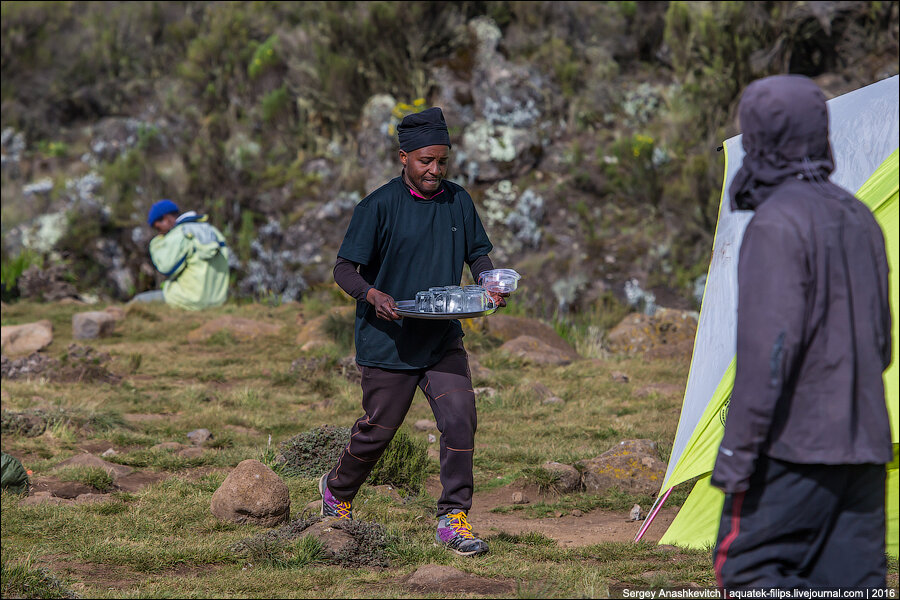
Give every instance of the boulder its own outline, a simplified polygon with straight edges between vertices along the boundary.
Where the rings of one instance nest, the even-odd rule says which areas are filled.
[[[213,438],[212,434],[208,429],[202,428],[190,432],[185,436],[195,445],[201,445]]]
[[[615,353],[649,355],[648,358],[664,358],[673,352],[677,355],[686,353],[689,357],[697,329],[697,312],[660,308],[652,315],[633,313],[627,316],[608,333],[607,340],[609,350]]]
[[[553,486],[559,493],[568,493],[576,491],[581,488],[581,475],[575,467],[554,461],[548,461],[541,466],[543,470],[555,476],[556,479]]]
[[[543,384],[539,382],[533,382],[528,386],[528,390],[540,401],[542,401],[546,399],[554,396],[554,394]]]
[[[122,307],[118,306],[109,306],[103,310],[119,322],[119,320],[124,320],[126,316],[126,312]]]
[[[601,493],[610,488],[616,488],[630,493],[654,495],[658,492],[666,470],[666,463],[660,460],[657,454],[657,444],[649,440],[627,440],[621,442],[615,447],[595,458],[581,461],[575,465],[582,471],[582,479],[585,490],[594,493]]]
[[[510,597],[517,587],[511,582],[480,577],[466,573],[450,566],[428,564],[420,567],[403,581],[404,585],[413,591],[446,597],[450,594],[454,596],[466,595],[504,597]]]
[[[300,347],[301,351],[306,352],[320,348],[330,346],[335,343],[334,339],[326,333],[325,328],[326,324],[330,318],[344,318],[351,319],[353,314],[355,313],[356,307],[352,306],[340,306],[334,307],[324,314],[314,318],[305,323],[303,327],[297,336],[296,342]]]
[[[358,545],[356,539],[348,532],[339,528],[333,527],[334,522],[334,518],[329,517],[313,524],[304,531],[304,536],[312,536],[319,540],[323,546],[323,552],[328,556],[332,557],[352,552]]]
[[[72,318],[73,336],[76,339],[90,339],[109,336],[113,333],[117,319],[111,314],[105,311],[90,311],[88,312],[74,314]]]
[[[667,397],[680,396],[684,391],[684,386],[670,383],[652,383],[640,387],[632,392],[633,397],[639,397],[658,396]]]
[[[469,353],[468,361],[471,377],[473,381],[487,381],[493,374],[491,370],[481,365],[480,361],[476,358],[473,354]]]
[[[93,487],[76,481],[65,481],[57,484],[52,487],[51,494],[56,497],[67,499],[74,499],[84,494],[90,494],[96,491]]]
[[[114,481],[133,472],[133,468],[109,462],[92,454],[80,454],[56,464],[57,467],[83,466],[84,467],[99,467],[108,473]]]
[[[140,472],[136,472],[117,479],[116,480],[116,486],[119,490],[132,493],[142,490],[148,486],[164,480],[168,478],[170,474],[164,473]]]
[[[500,349],[509,354],[520,358],[529,363],[539,365],[566,365],[572,362],[571,355],[538,339],[525,334],[503,344]]]
[[[0,344],[3,354],[10,356],[29,354],[44,349],[53,342],[52,324],[48,319],[20,325],[0,326]]]
[[[290,497],[288,487],[273,471],[258,460],[248,459],[239,463],[223,482],[213,495],[211,503],[211,512],[219,519],[236,523],[248,523],[268,527],[279,525],[288,521],[290,516]]]
[[[250,319],[227,315],[212,320],[187,334],[187,341],[192,342],[199,342],[207,340],[213,335],[221,331],[226,331],[239,341],[246,341],[265,336],[277,335],[282,330],[282,325],[267,323]]]
[[[494,314],[488,317],[487,330],[489,334],[504,341],[510,341],[520,336],[525,335],[532,337],[557,350],[571,361],[577,361],[580,357],[576,351],[568,342],[558,335],[554,328],[540,321],[528,318]]]
[[[176,452],[183,449],[188,447],[178,442],[162,442],[151,447],[150,450],[153,451],[165,451]]]
[[[70,298],[77,298],[78,294],[73,284],[67,281],[67,267],[62,264],[56,264],[46,268],[33,265],[27,268],[21,275],[16,282],[21,298],[42,300],[46,302],[52,302]],[[64,229],[58,229],[57,226],[66,221],[65,213],[54,213],[37,218],[42,222],[41,228],[45,233],[55,229],[61,234]],[[49,245],[54,246],[55,241]]]
[[[393,113],[397,106],[397,99],[387,94],[378,94],[369,98],[362,108],[357,130],[357,139],[361,172],[365,174],[365,189],[373,191],[393,176],[396,169],[395,131],[394,126],[396,120]]]

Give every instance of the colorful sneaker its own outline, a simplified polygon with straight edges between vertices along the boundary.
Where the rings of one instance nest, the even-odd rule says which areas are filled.
[[[471,526],[468,522],[466,512],[458,510],[439,517],[436,535],[436,541],[461,556],[472,556],[487,553],[489,548],[487,543],[472,534]]]
[[[327,487],[326,481],[327,473],[319,479],[319,490],[322,497],[322,504],[321,515],[328,517],[337,517],[337,519],[348,519],[352,520],[352,508],[350,502],[343,502],[336,499]]]

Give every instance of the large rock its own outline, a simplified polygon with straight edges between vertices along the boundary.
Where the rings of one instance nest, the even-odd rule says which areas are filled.
[[[90,339],[109,336],[113,333],[117,319],[111,313],[104,311],[90,311],[88,312],[74,314],[72,318],[73,336],[76,339]]]
[[[532,337],[555,349],[572,361],[578,360],[580,357],[574,348],[556,332],[554,328],[540,321],[524,317],[518,317],[499,314],[494,314],[487,318],[486,330],[490,335],[505,341],[509,341],[523,335]]]
[[[542,465],[542,469],[556,477],[553,486],[559,493],[568,493],[576,491],[581,488],[581,475],[575,467],[554,461],[548,461]]]
[[[78,298],[77,290],[67,279],[67,267],[61,264],[57,264],[46,268],[33,265],[25,270],[16,282],[22,298],[38,299],[48,302],[58,301],[67,298]],[[65,214],[55,213],[51,215],[45,215],[37,220],[47,224],[50,220],[59,223],[60,217],[65,223]],[[47,228],[41,227],[45,232],[49,229],[56,229],[52,226]]]
[[[97,467],[103,469],[115,480],[133,473],[133,469],[130,467],[109,462],[102,459],[92,454],[80,454],[58,463],[56,467],[72,467],[76,466],[89,467]]]
[[[666,470],[666,464],[658,458],[656,443],[650,440],[626,440],[598,457],[576,463],[576,467],[580,468],[585,491],[599,494],[610,488],[616,488],[629,493],[654,495],[658,492]]]
[[[277,335],[282,329],[282,324],[273,324],[229,315],[217,318],[188,333],[186,338],[190,342],[199,342],[204,341],[220,331],[229,332],[236,340],[247,341],[264,336]]]
[[[511,597],[516,587],[511,581],[492,579],[466,573],[450,566],[432,564],[428,564],[420,567],[414,572],[403,580],[403,584],[410,590],[424,594],[435,595],[441,597],[478,596],[503,597]]]
[[[527,363],[539,365],[566,365],[571,363],[573,359],[568,353],[549,345],[541,340],[525,334],[503,344],[500,349],[508,354],[522,359]]]
[[[304,536],[313,536],[321,542],[323,547],[323,552],[327,555],[332,557],[352,552],[359,545],[356,539],[349,533],[342,529],[333,527],[334,518],[325,518],[304,530]]]
[[[326,325],[331,318],[352,319],[356,309],[354,305],[334,307],[324,314],[314,318],[304,324],[296,339],[296,343],[300,346],[300,351],[307,352],[319,348],[325,347],[335,344],[334,340],[326,331]]]
[[[634,354],[649,353],[651,357],[663,358],[670,354],[666,350],[677,350],[675,354],[686,353],[690,354],[697,328],[697,312],[660,308],[652,316],[640,313],[633,313],[627,316],[607,334],[607,341],[610,351],[617,353]]]
[[[239,463],[223,482],[213,495],[211,503],[211,511],[218,519],[238,523],[248,523],[268,527],[279,525],[288,521],[290,516],[290,499],[288,487],[273,471],[258,460],[248,459]]]
[[[52,326],[50,320],[41,320],[41,321],[19,325],[0,326],[0,346],[4,355],[22,355],[42,350],[51,344],[53,339]]]
[[[379,94],[369,98],[363,107],[357,129],[357,139],[361,171],[365,176],[365,190],[375,190],[396,174],[397,164],[395,145],[396,136],[394,112],[398,101],[388,94]]]

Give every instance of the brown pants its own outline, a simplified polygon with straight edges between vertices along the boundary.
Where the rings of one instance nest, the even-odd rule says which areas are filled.
[[[454,509],[470,510],[472,504],[474,435],[476,430],[475,400],[466,352],[460,339],[458,344],[448,351],[438,363],[428,368],[412,370],[393,370],[361,366],[364,416],[357,420],[352,428],[350,442],[341,454],[337,464],[328,474],[327,483],[332,494],[341,501],[352,501],[404,420],[414,398],[416,386],[421,388],[431,406],[440,434],[440,477],[443,489],[438,505],[438,517]]]

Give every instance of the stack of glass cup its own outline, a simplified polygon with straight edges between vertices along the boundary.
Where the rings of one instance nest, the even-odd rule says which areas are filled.
[[[480,312],[492,307],[492,302],[484,287],[476,285],[470,285],[465,287],[455,286],[432,287],[425,291],[416,292],[415,307],[416,312],[433,313],[467,313]]]

